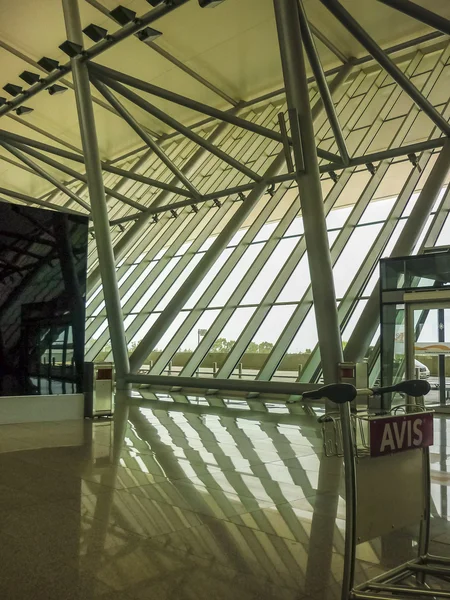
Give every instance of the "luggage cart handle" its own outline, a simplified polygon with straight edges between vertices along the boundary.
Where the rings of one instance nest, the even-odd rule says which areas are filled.
[[[352,384],[345,383],[328,384],[316,390],[307,391],[302,394],[302,399],[314,399],[316,400],[326,398],[337,404],[342,404],[353,401],[357,395],[357,390]]]
[[[330,384],[322,387],[316,390],[307,391],[302,394],[302,399],[312,399],[317,400],[322,398],[326,398],[337,404],[343,404],[351,402],[359,395],[379,396],[385,393],[394,392],[401,392],[413,397],[419,397],[428,394],[431,389],[429,382],[425,380],[410,380],[404,381],[392,386],[362,389],[356,389],[352,384],[342,383]]]
[[[418,380],[411,380],[403,381],[395,385],[370,389],[371,395],[378,396],[386,393],[395,392],[401,392],[413,397],[418,397],[427,395],[431,389],[430,383],[426,380]]]

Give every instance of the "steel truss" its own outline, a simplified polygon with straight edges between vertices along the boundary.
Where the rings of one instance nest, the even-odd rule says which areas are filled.
[[[383,104],[378,101],[376,113],[372,115],[372,125],[366,129],[359,143],[358,151],[362,153],[372,146],[383,131],[383,123],[396,123],[396,135],[392,137],[390,145],[395,147],[408,139],[421,114],[411,105],[406,113],[392,118],[401,97],[401,90],[389,83],[384,73],[380,72],[376,77],[370,77],[371,85],[363,95],[359,114],[352,112],[348,102],[352,96],[360,100],[357,90],[369,85],[367,81],[369,76],[362,74],[350,84],[349,90],[336,105],[341,121],[348,113],[348,123],[344,127],[344,131],[354,131],[354,137],[358,132],[357,123],[368,106],[376,104],[377,94],[383,89]],[[233,371],[243,353],[271,310],[276,304],[276,300],[303,257],[306,247],[303,239],[299,239],[300,249],[288,256],[288,260],[273,283],[268,296],[259,301],[259,305],[238,341],[216,376],[221,378],[233,376]],[[205,355],[226,324],[239,308],[239,297],[243,298],[243,291],[254,282],[269,254],[270,245],[279,246],[281,229],[276,229],[271,236],[273,240],[258,261],[259,266],[254,262],[241,281],[229,301],[220,313],[220,321],[214,320],[205,337],[182,371],[182,375],[191,376],[195,375]],[[235,255],[232,262],[228,259],[221,268],[226,267],[226,271],[215,270],[213,283],[213,288],[204,291],[183,321],[165,345],[164,352],[154,364],[151,374],[163,373],[174,354],[207,309],[209,303],[232,270],[237,264],[239,255]],[[390,160],[380,164],[374,175],[366,174],[370,180],[344,230],[332,253],[335,264],[345,247],[358,223],[357,214],[361,215],[369,204],[386,174],[393,168]],[[125,313],[130,315],[128,332],[130,341],[135,336],[144,322],[155,318],[149,313],[155,310],[157,303],[149,302],[149,311],[140,309],[140,314],[133,315],[132,302],[136,305],[143,289],[148,289],[147,282],[143,278],[144,283],[133,292],[135,298],[129,303],[124,305]],[[448,61],[448,49],[435,56],[433,68],[425,72],[421,89],[428,97],[435,89]],[[270,379],[276,372],[276,368],[289,346],[284,335],[276,344],[268,362],[258,376],[258,379]],[[341,194],[354,176],[362,172],[355,169],[345,170],[330,192],[325,205],[329,215],[333,206],[337,205]],[[304,298],[298,305],[299,315],[304,313],[299,323],[285,328],[291,334],[297,332],[311,307],[311,302]],[[410,77],[417,77],[423,68],[424,57],[419,52],[411,60],[407,72]],[[409,192],[401,195],[402,202],[407,202],[416,187],[420,173],[417,167],[410,163],[410,173],[414,176],[408,187]],[[144,266],[140,263],[136,269],[136,276],[132,273],[123,283],[125,292],[132,287],[144,270]],[[370,254],[377,257],[389,238],[386,228],[383,238],[378,239]],[[166,244],[167,251],[160,260],[162,265],[168,263],[177,253]],[[250,230],[238,245],[241,257],[251,240]],[[175,272],[172,278],[169,272],[164,280],[166,288],[171,288],[180,273]],[[102,320],[102,315],[100,311],[90,327],[90,333],[95,332]],[[95,352],[107,342],[107,331],[98,338],[95,348]],[[401,210],[396,213],[392,213],[389,226],[391,231],[401,214]],[[367,281],[375,265],[376,259],[367,261],[366,270],[370,267],[369,273],[363,281]],[[358,297],[356,282],[350,289],[354,299]],[[362,283],[364,274],[360,273],[358,278],[360,290],[365,288]],[[261,228],[260,223],[252,231],[253,240]],[[166,220],[176,227],[176,221],[167,215]],[[426,162],[422,159],[418,164],[419,168],[425,168]],[[279,109],[275,108],[272,113],[273,122]],[[124,272],[131,267],[125,264],[121,268]],[[327,122],[322,118],[322,126],[328,128]],[[274,195],[273,210],[275,210],[277,199]],[[390,90],[389,96],[385,95],[384,89]],[[102,298],[98,295],[97,300],[99,306]],[[428,132],[431,138],[433,134],[432,128]],[[327,179],[323,183],[331,184],[331,180]],[[353,300],[353,310],[358,303]],[[138,249],[134,258],[130,256],[130,261],[135,260]],[[426,156],[429,160],[431,153],[427,152]],[[161,237],[160,246],[165,242]],[[285,227],[285,219],[280,227]],[[183,264],[188,262],[187,256]],[[401,207],[400,201],[397,208]]]
[[[335,0],[320,0],[368,50],[383,69],[367,65],[369,59],[346,59],[334,82],[323,73],[306,14],[300,0],[275,0],[286,12],[277,15],[289,102],[278,92],[246,104],[231,98],[222,90],[202,81],[233,108],[226,110],[216,109],[93,62],[102,52],[187,1],[180,0],[175,4],[162,4],[79,55],[0,109],[1,117],[74,69],[83,69],[106,100],[101,104],[125,120],[146,145],[136,154],[97,164],[96,176],[106,198],[101,229],[96,208],[90,258],[87,336],[89,360],[101,356],[109,357],[109,331],[116,331],[114,345],[121,351],[122,375],[127,373],[121,310],[128,344],[133,346],[130,365],[135,372],[144,364],[151,377],[173,372],[170,365],[179,350],[192,346],[183,367],[177,371],[183,377],[197,377],[216,340],[226,335],[227,327],[237,333],[233,345],[214,373],[220,379],[232,378],[250,343],[264,335],[275,313],[280,314],[275,343],[258,372],[247,375],[262,382],[280,376],[279,366],[311,319],[314,304],[322,354],[327,351],[326,331],[339,344],[339,332],[348,334],[374,284],[374,267],[405,220],[404,212],[413,194],[426,184],[421,174],[433,161],[450,131],[448,100],[440,83],[448,74],[450,47],[445,41],[408,54],[395,63]],[[63,148],[0,130],[0,145],[19,162],[6,159],[45,179],[56,189],[37,199],[1,187],[1,193],[19,202],[34,203],[64,211],[90,214],[93,170],[88,160],[86,173],[79,170],[85,159],[76,147],[52,137]],[[379,227],[375,236],[360,258],[360,264],[338,296],[338,315],[327,324],[334,301],[318,310],[321,285],[329,292],[334,284],[326,262],[318,263],[328,252],[324,228],[320,245],[313,244],[326,216],[330,224],[345,203],[353,206],[342,223],[328,226],[331,243],[329,263],[336,271],[364,223]],[[311,116],[299,116],[301,90],[288,78],[303,43],[318,86],[309,85],[309,98],[315,119],[315,139],[306,145]],[[149,95],[155,95],[195,110],[209,117],[189,128],[153,106]],[[118,96],[123,96],[179,132],[160,137],[143,128],[125,108]],[[387,183],[394,173],[403,184],[384,222],[366,221],[375,200],[389,195]],[[115,259],[117,284],[112,280],[107,296],[115,297],[108,327],[100,274],[106,251],[109,274]],[[306,382],[319,376],[320,349],[316,345],[300,378]],[[448,22],[422,9],[415,16],[445,32]],[[293,15],[298,42],[286,42],[287,13]],[[312,185],[320,180],[322,186],[310,208],[305,203]],[[98,232],[109,224],[110,236],[98,254]],[[297,295],[289,292],[302,271],[308,280]],[[368,343],[356,329],[351,342],[365,352]],[[411,9],[410,2],[380,1],[404,12]],[[41,162],[71,178],[62,182],[43,168]],[[330,379],[341,351],[329,354]],[[199,81],[203,78],[181,63],[177,66]],[[75,169],[50,157],[50,153],[73,162]],[[196,329],[206,330],[196,344],[191,341]],[[361,189],[358,198],[345,202],[352,189]],[[309,284],[306,257],[311,265],[314,290]],[[161,351],[149,365],[147,358],[160,344]],[[303,221],[294,183],[300,186]],[[316,213],[321,192],[324,197],[323,210]],[[440,32],[426,37],[426,41],[439,40]],[[177,65],[177,59],[168,54],[167,59]],[[313,169],[318,154],[318,174]],[[304,221],[307,236],[299,229]],[[391,51],[405,50],[405,43]],[[276,274],[267,266],[277,264]],[[101,11],[99,2],[88,0]]]

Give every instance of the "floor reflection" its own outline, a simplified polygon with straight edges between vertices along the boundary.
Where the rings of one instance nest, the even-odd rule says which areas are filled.
[[[230,411],[225,400],[211,408],[206,398],[160,395],[146,394],[147,398],[119,398],[114,420],[1,426],[0,431],[0,504],[2,508],[0,558],[1,563],[0,592],[1,598],[32,599],[181,599],[299,599],[324,600],[340,597],[340,581],[343,566],[345,503],[340,459],[323,457],[320,431],[312,414],[291,414],[274,404],[275,410],[255,411],[234,400]],[[434,553],[449,555],[450,538],[447,509],[448,468],[447,434],[448,420],[436,419],[436,445],[432,448],[433,540]],[[358,546],[357,580],[362,581],[413,555],[416,550],[417,530],[413,527]]]

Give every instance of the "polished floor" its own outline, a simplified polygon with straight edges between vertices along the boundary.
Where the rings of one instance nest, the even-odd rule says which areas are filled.
[[[120,600],[292,600],[297,599],[324,600],[339,599],[343,560],[344,503],[340,459],[323,458],[320,432],[313,415],[272,414],[184,405],[178,403],[144,401],[133,398],[120,401],[114,420],[44,423],[0,426],[0,598],[7,600]],[[432,552],[450,557],[450,527],[448,523],[449,450],[446,443],[450,422],[436,417],[432,461],[433,499]],[[358,546],[356,578],[361,582],[410,557],[416,552],[417,528],[411,527]]]

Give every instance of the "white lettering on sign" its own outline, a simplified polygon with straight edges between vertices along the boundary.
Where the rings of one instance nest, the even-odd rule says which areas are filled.
[[[419,446],[422,444],[423,436],[422,430],[420,429],[422,425],[422,419],[418,418],[420,419],[416,419],[413,423],[413,428],[415,437],[413,441],[414,446]]]
[[[380,448],[380,453],[381,453],[385,452],[388,448],[391,450],[395,450],[394,440],[393,437],[391,429],[390,424],[386,424],[385,428],[384,428],[382,440]]]
[[[395,451],[414,446],[418,447],[421,446],[423,440],[422,423],[422,418],[418,418],[413,421],[411,420],[400,422],[387,422],[384,427],[379,452],[384,453],[388,451]]]
[[[401,434],[399,433],[398,428],[399,423],[395,422],[393,425],[396,443],[398,448],[403,446],[403,442],[405,437],[406,427],[406,423],[404,420],[401,424]]]
[[[376,417],[369,420],[370,436],[370,452],[372,457],[399,452],[410,449],[430,447],[433,443],[433,417],[432,413],[427,411],[421,413],[398,415],[392,415],[378,418]]]

